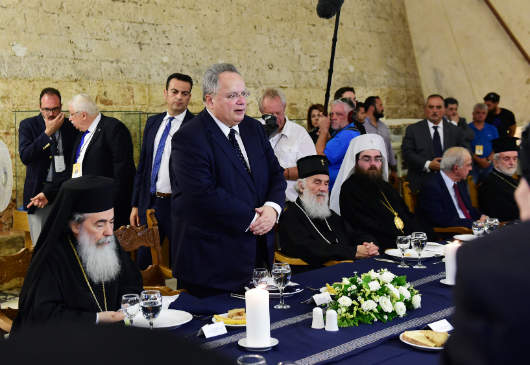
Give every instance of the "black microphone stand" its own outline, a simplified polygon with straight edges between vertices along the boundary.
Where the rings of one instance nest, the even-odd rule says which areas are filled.
[[[336,18],[333,37],[332,42],[330,62],[330,66],[328,72],[328,77],[324,105],[324,113],[327,115],[330,94],[330,90],[332,81],[333,69],[335,53],[339,23],[340,13],[340,6],[336,14]]]

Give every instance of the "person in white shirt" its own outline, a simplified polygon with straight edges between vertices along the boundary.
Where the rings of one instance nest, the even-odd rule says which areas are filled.
[[[298,170],[296,164],[297,160],[307,156],[316,154],[315,146],[307,131],[301,126],[289,120],[285,114],[286,104],[286,100],[285,96],[280,90],[271,88],[265,90],[259,101],[259,108],[261,113],[275,115],[279,129],[269,136],[269,140],[280,165],[284,170],[284,176],[287,181],[286,196],[286,200],[291,201],[295,201],[298,195],[295,189],[295,184],[298,177]]]

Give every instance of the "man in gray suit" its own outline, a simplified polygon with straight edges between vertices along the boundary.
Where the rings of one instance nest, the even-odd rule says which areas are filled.
[[[443,152],[447,149],[454,146],[460,146],[465,147],[465,143],[461,132],[457,127],[443,119],[445,112],[443,96],[436,94],[428,96],[425,105],[425,119],[413,124],[409,125],[406,130],[402,143],[402,152],[403,158],[408,167],[408,179],[413,192],[417,192],[428,174],[437,173],[440,169],[440,163]]]

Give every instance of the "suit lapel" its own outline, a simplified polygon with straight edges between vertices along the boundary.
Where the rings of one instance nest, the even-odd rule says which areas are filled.
[[[452,128],[450,127],[454,126],[448,122],[444,119],[442,123],[443,123],[443,139],[442,143],[444,151],[451,147],[455,146],[455,139],[452,133]]]
[[[209,114],[205,109],[202,113],[206,124],[206,128],[208,129],[213,141],[225,154],[230,162],[233,166],[240,174],[252,189],[255,190],[254,183],[242,163],[237,156],[234,150],[227,137],[223,134],[221,130],[216,124]],[[250,162],[249,150],[247,148],[247,144],[242,136],[243,143],[244,143],[246,152]],[[245,122],[241,122],[239,128],[241,134],[241,125]],[[252,163],[251,165],[251,171],[252,169]]]

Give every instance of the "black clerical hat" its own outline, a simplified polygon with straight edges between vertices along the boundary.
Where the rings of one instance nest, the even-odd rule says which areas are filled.
[[[492,140],[492,147],[494,152],[497,153],[509,151],[519,151],[519,148],[516,143],[519,138],[515,137],[511,137],[505,136],[507,137],[502,137]]]
[[[329,164],[328,160],[326,156],[318,155],[310,155],[312,156],[307,156],[298,160],[297,165],[299,178],[304,178],[318,174],[322,174],[329,175],[329,169],[328,164]]]
[[[81,177],[70,179],[62,185],[61,189],[64,193],[64,199],[73,199],[72,204],[72,213],[92,213],[105,211],[113,207],[113,184],[114,180],[110,178],[99,176],[81,176]]]

